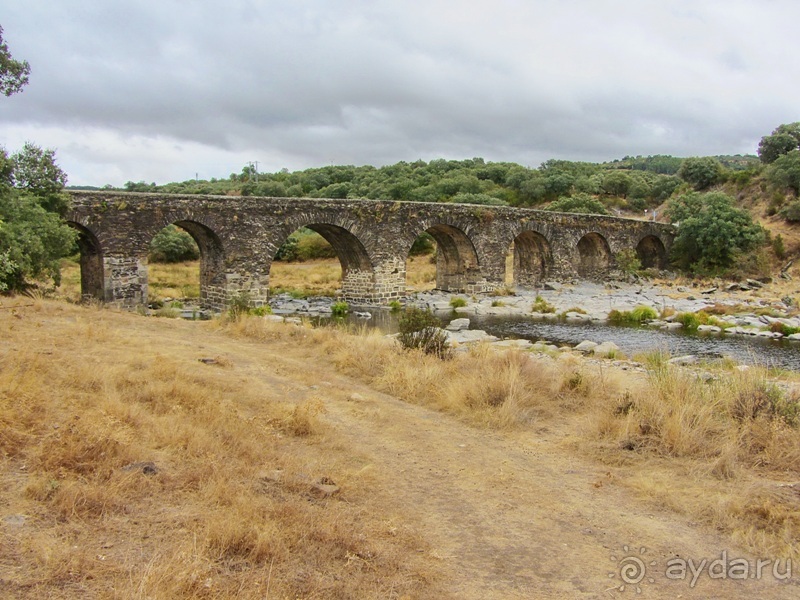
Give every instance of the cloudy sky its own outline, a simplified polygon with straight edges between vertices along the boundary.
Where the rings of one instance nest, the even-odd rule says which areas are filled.
[[[799,1],[795,0],[371,0],[212,1],[208,0],[0,0],[0,25],[13,56],[31,63],[30,85],[20,94],[0,100],[0,143],[13,153],[27,140],[57,150],[58,161],[74,185],[120,185],[129,180],[163,183],[194,178],[224,178],[253,160],[265,172],[335,164],[382,165],[404,160],[483,157],[492,161],[512,161],[534,167],[549,158],[592,161],[661,153],[680,156],[754,153],[759,139],[780,123],[800,121]]]

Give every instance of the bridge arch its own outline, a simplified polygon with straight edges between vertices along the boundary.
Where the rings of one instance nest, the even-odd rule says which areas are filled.
[[[452,292],[474,292],[481,276],[478,254],[473,242],[464,229],[454,224],[442,223],[436,223],[431,225],[423,224],[422,228],[405,248],[405,257],[409,254],[413,240],[424,232],[428,233],[436,241],[436,288]]]
[[[349,301],[359,302],[371,300],[374,284],[374,276],[372,260],[366,246],[354,231],[350,224],[345,222],[337,223],[328,218],[316,218],[312,217],[304,220],[294,220],[281,229],[277,234],[275,248],[269,262],[270,269],[278,249],[289,237],[293,233],[302,228],[307,228],[317,233],[328,242],[333,249],[339,261],[341,268],[341,291],[344,298]]]
[[[668,263],[667,256],[667,252],[664,244],[660,238],[651,234],[643,237],[638,243],[635,250],[640,262],[644,268],[666,269]]]
[[[605,237],[597,232],[590,232],[581,237],[576,246],[578,262],[576,268],[579,277],[590,279],[594,279],[599,278],[606,274],[612,263],[612,256],[609,244]]]
[[[80,280],[81,298],[92,298],[103,301],[107,300],[105,290],[105,273],[102,247],[98,238],[95,233],[85,226],[75,221],[67,221],[68,225],[77,230],[78,234],[76,242],[79,250]]]
[[[552,269],[553,263],[552,251],[550,242],[544,234],[534,230],[527,229],[520,232],[513,240],[513,283],[518,286],[529,288],[535,287],[545,279]]]
[[[200,250],[200,274],[199,279],[201,304],[208,305],[223,303],[227,301],[225,289],[225,253],[222,242],[218,234],[207,225],[191,219],[178,219],[171,223],[186,231],[194,240]]]

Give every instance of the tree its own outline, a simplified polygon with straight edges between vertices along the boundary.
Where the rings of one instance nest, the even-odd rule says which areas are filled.
[[[199,248],[190,234],[174,225],[168,225],[153,237],[150,245],[149,260],[158,263],[171,263],[195,260],[200,256]]]
[[[795,149],[778,157],[770,166],[767,170],[766,175],[769,182],[773,185],[780,188],[791,188],[796,194],[800,194],[800,150]]]
[[[732,267],[738,258],[762,245],[766,239],[765,232],[759,224],[753,222],[749,213],[734,206],[733,199],[725,193],[713,192],[702,194],[691,192],[670,201],[667,208],[667,215],[673,223],[678,224],[678,233],[672,246],[672,259],[680,268],[699,273],[714,273]]]
[[[65,181],[63,174],[54,164],[47,164],[53,157],[52,150],[42,151],[34,146],[27,144],[30,148],[10,158],[4,149],[0,148],[0,290],[23,290],[30,280],[49,276],[57,286],[60,282],[59,260],[73,252],[77,232],[62,221],[58,214],[68,206],[61,191]],[[30,178],[26,168],[37,165],[36,160],[26,160],[36,156],[50,158],[44,161],[47,172],[57,177],[49,182]],[[25,160],[17,161],[18,156],[23,156]],[[20,170],[16,169],[18,164],[23,165]]]
[[[776,161],[780,157],[792,151],[800,148],[800,122],[780,125],[773,131],[771,135],[762,137],[758,149],[758,154],[761,161],[766,164],[770,164]]]
[[[601,185],[602,189],[606,194],[625,198],[629,192],[633,181],[629,175],[619,170],[614,170],[603,176]]]
[[[61,168],[55,163],[55,151],[51,149],[44,149],[29,142],[25,142],[22,150],[12,156],[13,170],[12,180],[15,187],[29,192],[38,198],[40,203],[46,210],[63,214],[69,202],[63,192],[67,182],[67,176]]]
[[[704,190],[721,181],[723,177],[724,169],[721,163],[716,159],[712,157],[694,157],[684,159],[677,174],[679,178],[685,181],[693,186],[695,190],[700,191]]]
[[[6,44],[3,40],[2,34],[3,30],[0,25],[0,92],[7,97],[19,92],[27,85],[29,80],[30,66],[27,61],[18,61],[13,59]]]
[[[579,193],[571,197],[564,197],[550,204],[546,210],[550,211],[587,214],[607,215],[608,211],[602,203],[586,194]]]

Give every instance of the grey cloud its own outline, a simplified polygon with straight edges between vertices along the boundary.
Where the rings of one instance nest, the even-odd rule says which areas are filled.
[[[333,162],[377,164],[420,158],[480,156],[535,165],[550,157],[600,161],[628,154],[668,153],[682,155],[754,151],[759,138],[780,123],[797,120],[795,99],[800,91],[800,68],[774,40],[793,38],[792,24],[800,14],[793,2],[678,2],[657,6],[640,2],[580,1],[494,2],[325,2],[174,2],[101,3],[75,0],[57,2],[0,0],[6,39],[14,53],[32,64],[31,85],[19,96],[4,101],[0,124],[45,146],[54,143],[34,136],[58,130],[57,141],[84,136],[58,154],[83,173],[135,173],[153,169],[154,158],[137,156],[119,145],[129,138],[166,154],[157,172],[171,178],[197,160],[180,153],[201,153],[206,164],[232,162],[247,153],[268,169],[299,168]]]

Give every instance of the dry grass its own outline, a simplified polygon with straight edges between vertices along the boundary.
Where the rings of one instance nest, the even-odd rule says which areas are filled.
[[[660,505],[727,532],[736,540],[754,550],[798,558],[800,553],[796,542],[800,537],[800,514],[797,510],[800,490],[788,485],[797,482],[800,474],[800,446],[797,442],[800,407],[797,397],[782,391],[768,379],[766,371],[756,370],[727,372],[712,381],[705,381],[692,372],[667,365],[662,358],[653,360],[646,380],[631,386],[613,401],[603,403],[590,413],[584,446],[607,462],[628,466],[631,473],[628,483],[645,497]]]
[[[342,269],[338,259],[318,259],[313,261],[299,262],[274,262],[271,267],[270,276],[270,288],[273,293],[288,291],[305,296],[323,295],[334,296],[341,288]],[[149,277],[149,302],[155,302],[170,299],[194,299],[199,297],[199,260],[181,263],[169,264],[152,263],[148,265]],[[416,291],[434,289],[436,280],[436,264],[432,263],[429,256],[418,256],[407,259],[407,288]],[[80,301],[80,268],[78,263],[70,258],[61,261],[62,282],[57,295],[73,302]]]
[[[0,320],[0,498],[3,516],[20,515],[24,524],[0,525],[0,584],[6,597],[27,598],[117,597],[122,598],[311,598],[440,597],[422,538],[379,507],[371,478],[352,466],[358,462],[351,449],[340,448],[334,432],[324,427],[324,398],[316,397],[288,399],[266,379],[242,376],[242,366],[222,357],[211,365],[199,361],[204,355],[196,343],[184,346],[178,336],[168,339],[160,335],[158,322],[109,311],[27,299],[4,299]],[[314,484],[335,482],[341,490],[331,497],[316,495]]]
[[[646,377],[589,365],[577,355],[565,354],[554,360],[517,351],[498,352],[487,346],[477,346],[447,362],[418,352],[403,351],[397,344],[375,333],[355,336],[340,331],[288,328],[251,320],[237,325],[235,334],[274,340],[302,335],[328,355],[340,370],[402,399],[444,411],[476,426],[524,431],[541,427],[563,426],[565,445],[622,470],[618,481],[640,493],[648,501],[725,532],[752,550],[800,558],[800,514],[797,510],[800,487],[781,486],[781,482],[797,482],[800,471],[800,448],[797,425],[790,424],[796,400],[786,396],[782,404],[762,370],[723,372],[719,378],[708,383],[689,371],[666,365],[666,356],[649,356],[650,371]]]

